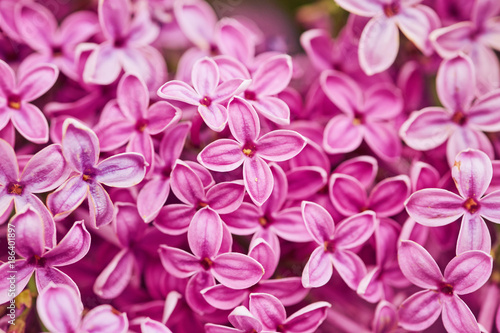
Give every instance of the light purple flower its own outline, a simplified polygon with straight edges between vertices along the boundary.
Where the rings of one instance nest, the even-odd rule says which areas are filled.
[[[117,99],[109,102],[103,110],[100,120],[94,129],[99,139],[100,147],[102,151],[111,151],[123,145],[128,142],[126,152],[136,152],[142,154],[149,165],[147,168],[147,173],[154,168],[154,148],[151,136],[162,132],[169,127],[176,124],[180,119],[182,114],[181,110],[165,101],[156,102],[149,107],[149,92],[144,82],[138,77],[132,74],[128,74],[123,76],[118,85],[117,94]]]
[[[90,247],[90,236],[82,221],[76,222],[63,238],[58,245],[51,249],[47,249],[44,237],[44,228],[39,214],[28,205],[26,208],[13,217],[10,223],[16,234],[15,252],[24,259],[17,259],[14,264],[16,273],[15,292],[16,297],[25,287],[35,272],[35,281],[39,292],[43,291],[51,282],[67,285],[79,295],[79,289],[71,278],[56,267],[69,265],[79,261],[86,255]],[[8,296],[10,280],[7,279],[12,273],[11,261],[0,265],[0,304],[6,302],[13,297]]]
[[[91,309],[82,319],[82,313],[84,308],[79,295],[70,288],[64,285],[58,284],[57,285],[51,282],[45,290],[41,291],[37,299],[37,312],[44,325],[50,332],[65,333],[84,333],[88,332],[99,333],[106,333],[110,332],[117,333],[126,333],[128,330],[128,321],[126,313],[120,313],[110,305],[101,305]]]
[[[464,21],[453,24],[449,26],[434,30],[429,37],[437,52],[444,58],[450,58],[454,57],[461,51],[467,54],[471,59],[475,66],[476,70],[477,90],[480,95],[488,92],[500,86],[500,64],[494,50],[500,51],[500,22],[498,18],[500,14],[500,3],[495,0],[475,0],[473,4],[470,21]]]
[[[492,257],[481,251],[466,251],[451,260],[446,267],[443,276],[437,264],[431,256],[423,247],[412,241],[402,241],[398,254],[399,264],[404,275],[414,284],[426,290],[418,292],[407,299],[400,305],[399,314],[399,325],[406,329],[413,331],[425,330],[433,324],[441,313],[444,326],[448,332],[479,333],[480,329],[473,314],[466,304],[459,296],[477,291],[489,279],[492,269]]]
[[[55,245],[56,238],[53,218],[43,202],[37,197],[35,193],[42,193],[51,191],[60,185],[66,180],[69,175],[70,171],[62,153],[61,146],[56,144],[47,147],[41,150],[30,159],[24,167],[23,172],[19,175],[19,168],[15,152],[11,146],[6,142],[0,139],[0,216],[5,213],[10,214],[13,202],[17,213],[29,205],[40,214],[43,224],[45,244],[51,248]]]
[[[500,104],[500,89],[494,90],[474,100],[476,87],[475,71],[474,66],[468,57],[462,54],[454,58],[444,61],[440,66],[436,79],[437,93],[444,108],[438,107],[428,107],[413,113],[400,129],[400,136],[411,148],[424,151],[436,148],[447,141],[446,152],[448,164],[452,166],[456,155],[461,151],[468,148],[479,149],[485,152],[490,158],[494,157],[492,144],[483,132],[494,132],[500,130],[500,119],[498,111]]]
[[[289,160],[298,154],[306,146],[306,139],[296,132],[288,130],[278,130],[272,131],[260,137],[260,122],[257,114],[251,105],[240,97],[236,97],[229,102],[229,127],[236,140],[228,139],[222,139],[214,141],[203,149],[198,156],[198,162],[210,170],[224,172],[233,170],[243,164],[243,177],[247,191],[254,203],[260,206],[270,197],[274,184],[272,174],[266,160],[278,162]]]
[[[102,43],[97,45],[87,60],[83,76],[85,82],[104,85],[110,84],[118,78],[122,70],[126,72],[135,74],[143,79],[151,91],[164,81],[166,74],[166,65],[162,55],[157,49],[149,45],[158,37],[159,28],[150,21],[149,14],[145,11],[140,11],[133,17],[132,2],[128,0],[99,0],[98,13],[100,25],[106,40]]]
[[[193,254],[173,247],[162,245],[159,250],[161,262],[167,271],[179,278],[185,278],[190,277],[185,294],[186,300],[192,309],[198,313],[211,312],[210,308],[200,293],[203,289],[215,285],[215,278],[224,285],[234,289],[245,289],[257,283],[264,273],[263,267],[254,259],[242,254],[229,252],[229,248],[223,247],[223,224],[217,213],[206,206],[199,210],[195,215],[188,229],[187,235],[189,246]]]
[[[421,4],[422,0],[392,0],[388,1],[368,0],[334,0],[344,9],[354,14],[372,18],[366,25],[361,35],[358,54],[361,67],[368,76],[384,71],[392,65],[398,53],[399,47],[399,29],[421,51],[428,57],[432,52],[432,48],[428,39],[430,33],[441,25],[437,15],[431,8]]]
[[[405,203],[409,215],[417,222],[425,226],[442,226],[453,222],[462,216],[462,222],[456,249],[457,254],[470,250],[479,250],[489,253],[491,249],[491,237],[483,217],[495,223],[500,223],[500,191],[495,191],[483,197],[492,179],[492,167],[491,162],[487,155],[481,151],[468,149],[457,155],[451,172],[460,196],[443,189],[423,189],[412,194]]]
[[[314,241],[319,245],[312,253],[303,271],[302,280],[304,287],[320,287],[326,284],[330,279],[333,273],[332,265],[350,288],[356,290],[361,280],[366,274],[366,268],[363,262],[351,249],[358,247],[367,241],[373,233],[377,225],[377,221],[373,212],[364,212],[350,217],[342,222],[336,228],[332,218],[328,212],[321,206],[312,202],[302,201],[302,213],[307,228]]]
[[[401,152],[401,143],[394,126],[391,122],[403,110],[403,101],[399,90],[392,86],[384,83],[374,85],[364,92],[355,81],[345,74],[334,71],[324,71],[321,76],[321,87],[332,103],[336,105],[342,112],[331,119],[326,126],[324,131],[323,146],[328,153],[334,154],[350,152],[358,148],[363,139],[374,152],[382,159],[391,160],[398,158]]]
[[[98,163],[99,153],[99,142],[95,133],[87,127],[72,118],[65,120],[62,143],[63,154],[70,166],[76,174],[69,179],[47,198],[47,205],[56,219],[60,219],[68,215],[78,207],[86,197],[88,198],[91,222],[94,226],[99,227],[111,222],[113,215],[113,204],[102,184],[114,187],[130,187],[139,183],[144,178],[146,166],[143,155],[135,153],[123,153],[112,156]]]
[[[213,186],[206,192],[202,181],[195,171],[190,168],[188,164],[178,160],[175,165],[172,171],[170,181],[171,187],[173,192],[182,203],[180,204],[170,204],[163,207],[153,224],[161,231],[168,234],[177,235],[181,234],[187,231],[195,216],[196,211],[204,207],[209,207],[218,214],[227,214],[236,211],[242,203],[244,198],[245,189],[242,181],[222,182]]]
[[[47,120],[39,108],[30,102],[45,94],[55,83],[59,73],[58,69],[54,65],[46,64],[42,64],[23,70],[19,69],[17,75],[17,80],[14,72],[8,64],[0,59],[0,129],[3,129],[11,119],[14,126],[19,132],[23,136],[29,141],[40,144],[48,142],[49,136],[49,130]]]
[[[206,57],[197,61],[193,67],[192,72],[192,80],[193,88],[186,83],[178,80],[169,81],[159,88],[158,95],[162,98],[181,101],[198,107],[198,112],[208,127],[215,131],[220,132],[225,128],[228,118],[228,112],[224,104],[232,97],[246,88],[252,82],[243,78],[233,79],[220,83],[220,76],[218,66],[211,58]]]

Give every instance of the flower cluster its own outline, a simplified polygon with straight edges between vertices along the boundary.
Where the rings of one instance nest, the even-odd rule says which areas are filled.
[[[331,332],[362,333],[419,332],[500,333],[500,160],[500,89],[500,2],[496,0],[376,0],[222,1],[186,0],[104,0],[70,1],[0,0],[0,332],[190,333]]]

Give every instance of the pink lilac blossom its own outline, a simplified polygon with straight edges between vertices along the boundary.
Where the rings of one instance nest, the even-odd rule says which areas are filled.
[[[498,0],[298,0],[294,1],[120,0],[66,1],[0,0],[0,332],[208,333],[330,333],[477,332],[500,333],[500,61],[500,6]]]

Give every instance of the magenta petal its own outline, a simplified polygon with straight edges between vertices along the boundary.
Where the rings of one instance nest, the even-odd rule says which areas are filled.
[[[401,305],[398,313],[399,315],[399,325],[405,329],[415,331],[421,331],[426,329],[432,325],[437,319],[441,313],[441,304],[439,300],[439,294],[433,291],[425,290],[416,293],[404,301]]]
[[[13,148],[9,143],[4,140],[0,139],[0,184],[5,185],[12,181],[17,181],[19,177],[19,166],[18,166],[16,154]]]
[[[323,188],[324,188],[328,181],[327,178],[328,174],[322,167],[308,166],[297,167],[287,173],[288,191],[288,199],[304,199],[315,194]]]
[[[459,295],[473,293],[487,282],[492,270],[492,257],[486,253],[479,251],[466,251],[451,260],[445,269],[444,274],[445,281],[452,285],[455,293]]]
[[[401,270],[407,279],[414,284],[422,288],[429,289],[436,289],[443,280],[443,277],[437,264],[430,254],[420,245],[412,241],[402,241],[398,253],[398,259]]]
[[[114,223],[115,231],[120,243],[124,247],[134,246],[136,241],[141,239],[148,230],[148,226],[144,224],[138,213],[136,205],[134,203],[126,202],[118,202],[114,205],[116,206],[115,210]]]
[[[14,263],[16,272],[15,275],[15,295],[9,295],[9,291],[11,283],[12,268],[10,267],[11,263],[10,262],[6,262],[0,265],[0,301],[2,305],[12,299],[24,290],[28,283],[35,269],[33,265],[29,264],[27,260],[16,260]]]
[[[186,301],[192,310],[197,313],[202,315],[205,313],[210,313],[216,310],[206,302],[201,293],[201,291],[207,288],[211,287],[215,285],[215,281],[212,275],[208,272],[204,271],[201,271],[196,274],[190,278],[187,284],[185,293]]]
[[[123,76],[118,85],[117,92],[117,101],[120,108],[129,119],[138,120],[144,117],[149,103],[149,96],[147,87],[143,81],[138,77],[132,74],[128,74]]]
[[[379,2],[367,0],[337,0],[337,3],[344,9],[357,15],[370,17],[382,11],[382,7]]]
[[[47,206],[56,219],[66,216],[79,206],[87,196],[88,191],[88,184],[82,179],[80,174],[69,179],[54,192],[47,197]]]
[[[456,220],[466,212],[463,206],[463,199],[454,193],[441,189],[423,189],[412,194],[407,200],[405,204],[408,214],[419,223],[426,226],[440,226],[448,224]]]
[[[397,134],[394,130],[394,125],[387,122],[369,122],[365,125],[364,138],[365,136],[365,141],[372,150],[382,159],[390,161],[396,159],[400,156],[402,149],[401,142]]]
[[[252,200],[256,205],[260,206],[270,197],[274,183],[272,173],[268,165],[264,160],[257,156],[253,158],[246,158],[243,169],[243,178],[247,192]]]
[[[76,331],[79,325],[81,318],[81,314],[83,310],[83,305],[78,296],[70,287],[63,285],[51,284],[40,294],[36,302],[38,315],[43,323],[49,331],[67,333]]]
[[[170,190],[170,183],[169,179],[152,179],[142,188],[138,195],[137,200],[137,205],[139,213],[145,222],[151,222],[158,214],[165,203],[169,194]]]
[[[302,285],[306,288],[314,287],[315,288],[320,287],[326,284],[330,279],[333,273],[333,269],[332,265],[331,254],[325,251],[324,247],[320,246],[313,251],[302,273]]]
[[[401,93],[399,90],[395,90],[393,86],[388,84],[378,84],[367,90],[364,104],[365,116],[371,120],[391,120],[398,116],[403,109],[403,98]]]
[[[251,332],[251,330],[255,330],[257,332],[262,332],[262,325],[258,319],[254,317],[250,311],[244,306],[239,306],[230,313],[228,317],[229,322],[235,327],[243,331],[247,332]]]
[[[320,70],[330,69],[331,65],[332,51],[334,48],[333,42],[328,31],[321,29],[311,29],[306,31],[301,35],[300,40],[301,45],[314,67]]]
[[[483,196],[492,180],[493,172],[491,161],[487,155],[481,151],[469,149],[460,153],[456,156],[454,165],[452,169],[452,176],[459,191],[463,198],[467,199],[472,198],[476,201]]]
[[[96,307],[89,311],[85,316],[82,321],[80,329],[86,331],[90,331],[94,333],[104,333],[109,332],[122,333],[126,333],[128,330],[128,321],[126,313],[120,313],[110,305],[105,304]]]
[[[212,271],[213,276],[222,284],[233,289],[245,289],[255,284],[260,280],[264,273],[263,267],[254,259],[248,256],[238,253],[223,253],[225,254],[218,255],[213,262]]]
[[[111,42],[104,42],[93,50],[86,62],[85,69],[83,73],[83,78],[85,82],[95,84],[108,85],[114,82],[118,77],[121,71],[121,66],[120,55]]]
[[[63,127],[63,132],[62,147],[64,156],[68,162],[75,170],[83,173],[86,168],[92,167],[97,164],[99,153],[99,140],[93,131],[81,123],[73,119],[69,118],[65,120]]]
[[[41,144],[47,142],[49,137],[49,132],[47,120],[39,108],[32,104],[27,103],[23,103],[20,109],[12,114],[12,120],[13,124],[18,131],[28,140],[35,143]]]
[[[90,215],[90,219],[94,225],[98,228],[111,222],[113,217],[113,212],[114,208],[113,203],[110,198],[108,194],[101,184],[97,183],[89,185],[88,190],[89,188],[88,198]]]
[[[196,211],[193,207],[189,205],[179,204],[170,204],[161,208],[159,214],[156,218],[154,224],[161,232],[172,235],[177,235],[184,234],[188,229]]]
[[[333,219],[326,209],[319,205],[315,203],[306,201],[302,201],[302,205],[301,206],[303,219],[306,227],[309,233],[318,244],[323,245],[323,243],[332,239],[335,231],[335,225]]]
[[[256,101],[252,101],[252,105],[258,113],[259,113],[270,120],[279,125],[290,125],[290,109],[288,105],[284,101],[279,98],[275,97],[268,96],[266,97],[261,97]]]
[[[263,267],[265,273],[262,277],[263,280],[267,280],[273,275],[278,263],[279,259],[276,255],[271,247],[265,240],[261,238],[257,238],[251,242],[249,251],[248,255],[252,258],[259,262]]]
[[[480,215],[495,223],[500,223],[500,191],[496,191],[487,195],[481,199],[480,203],[481,207],[480,211]]]
[[[217,184],[212,187],[208,190],[206,195],[209,206],[220,214],[227,214],[236,211],[240,206],[242,204],[245,192],[245,188],[241,181],[235,181],[233,182],[225,182]]]
[[[23,101],[29,102],[34,100],[41,96],[46,92],[53,86],[57,79],[59,72],[56,66],[49,64],[43,64],[32,69],[22,74],[18,84],[19,93]]]
[[[333,103],[346,115],[353,116],[355,111],[361,108],[362,98],[362,92],[354,80],[345,74],[335,71],[326,71],[322,73],[320,80],[321,82],[321,87],[332,103]]]
[[[199,101],[204,96],[200,96],[194,89],[184,82],[175,80],[166,83],[158,89],[158,95],[163,98],[168,99],[181,101],[193,105],[199,105]]]
[[[40,267],[36,268],[35,280],[37,288],[37,290],[42,291],[46,288],[52,283],[65,285],[69,287],[80,297],[80,292],[76,284],[69,276],[58,269],[53,267],[47,267]]]
[[[467,110],[470,106],[473,99],[474,99],[476,87],[474,67],[473,62],[466,56],[460,55],[456,57],[445,61],[441,64],[437,74],[436,83],[437,92],[440,100],[447,109],[451,111]]]
[[[237,211],[226,215],[222,215],[222,220],[226,223],[232,234],[239,235],[248,235],[253,234],[259,227],[259,217],[261,217],[261,213],[259,209],[254,204],[243,202]]]
[[[141,154],[133,153],[124,153],[115,155],[104,160],[97,165],[98,172],[96,176],[97,181],[106,185],[114,187],[131,187],[141,182],[144,178],[146,166],[145,163],[144,158]]]
[[[41,150],[35,155],[33,156],[25,167],[20,177],[22,182],[26,184],[25,190],[37,193],[51,191],[65,181],[70,171],[62,154],[61,145],[53,144]]]
[[[375,316],[372,325],[374,333],[385,333],[389,332],[395,328],[396,328],[398,324],[398,320],[396,308],[393,304],[387,301],[383,300],[377,304],[375,312]]]
[[[160,101],[151,105],[147,111],[147,115],[149,123],[147,127],[149,133],[153,134],[158,134],[165,130],[166,128],[175,124],[180,120],[182,113],[180,109],[165,101]]]
[[[365,266],[362,260],[354,253],[348,250],[342,250],[338,249],[333,253],[332,258],[333,265],[337,271],[344,281],[351,289],[356,290],[362,278],[366,275],[367,271]]]
[[[182,250],[173,247],[169,247],[165,245],[161,245],[158,251],[163,267],[176,277],[181,278],[185,278],[191,276],[200,270],[201,268],[199,259],[192,255]]]
[[[188,205],[196,206],[205,200],[205,193],[202,182],[196,173],[186,164],[182,161],[178,160],[171,174],[171,187],[173,192],[179,200]]]
[[[202,295],[209,304],[216,308],[224,310],[232,310],[246,300],[249,292],[246,290],[232,289],[227,287],[222,284],[219,284],[202,291]]]
[[[377,184],[373,189],[368,199],[369,203],[369,208],[375,211],[379,217],[387,217],[392,216],[400,212],[404,207],[404,202],[411,192],[410,179],[404,175],[388,178],[387,178]]]
[[[45,250],[44,231],[42,222],[38,213],[29,206],[27,206],[25,210],[20,212],[13,217],[10,222],[10,225],[15,232],[16,238],[15,250],[18,255],[28,259],[36,255],[37,256],[41,257]]]
[[[159,151],[160,157],[164,160],[166,167],[173,167],[174,163],[180,156],[185,144],[186,138],[191,127],[191,122],[184,122],[167,129],[162,140],[160,144]]]
[[[455,158],[460,152],[469,148],[480,150],[487,154],[487,156],[493,159],[494,155],[493,147],[489,139],[486,134],[482,132],[471,127],[466,126],[464,127],[457,127],[454,133],[452,134],[447,143],[446,150],[447,159],[450,166],[453,166]]]
[[[188,238],[189,245],[194,255],[201,259],[212,258],[217,254],[221,246],[223,234],[223,228],[222,221],[217,213],[208,207],[205,207],[196,212],[189,227],[187,236]]]
[[[433,53],[433,49],[429,41],[429,35],[434,29],[439,28],[435,22],[439,23],[439,19],[434,11],[428,7],[421,5],[417,5],[415,6],[407,7],[396,16],[397,22],[399,27],[405,36],[418,48],[426,55],[429,56]]]
[[[224,106],[220,104],[213,103],[209,106],[201,105],[198,107],[198,111],[207,126],[213,130],[213,131],[220,132],[224,129],[228,120],[228,111]]]
[[[260,281],[258,287],[256,287],[256,291],[263,293],[270,294],[276,297],[281,301],[283,305],[288,306],[294,305],[298,303],[304,299],[309,292],[309,288],[304,288],[300,277],[288,277],[290,278],[285,278],[265,280]]]
[[[275,214],[274,213],[272,225],[270,227],[275,234],[284,239],[293,242],[308,242],[312,240],[308,233],[301,214],[301,209],[298,207],[291,207],[282,210]]]
[[[397,55],[399,47],[399,32],[395,22],[389,18],[382,14],[376,16],[369,21],[362,32],[359,43],[359,62],[362,69],[367,75],[371,75],[382,72],[389,68],[393,63]]]
[[[127,249],[121,250],[98,276],[93,286],[93,291],[100,297],[106,299],[112,299],[120,295],[130,282],[134,265],[134,257],[131,251]]]
[[[229,119],[229,127],[232,134],[238,142],[242,143],[251,142],[255,142],[259,136],[260,132],[260,122],[257,114],[250,103],[239,97],[236,97],[230,101],[228,105]]]
[[[287,87],[292,77],[292,58],[288,55],[277,55],[268,59],[260,65],[253,75],[253,82],[252,87],[258,94],[267,95],[273,95],[277,94]]]
[[[377,221],[375,213],[371,211],[367,211],[352,216],[339,223],[335,232],[334,238],[337,248],[342,249],[351,249],[361,245],[369,239],[377,226]]]
[[[251,313],[261,322],[266,330],[270,330],[272,331],[276,330],[278,326],[284,323],[286,319],[286,312],[284,307],[279,300],[275,297],[271,295],[259,293],[254,293],[250,295],[249,309]]]
[[[364,132],[362,126],[356,126],[352,117],[343,114],[333,117],[327,124],[324,131],[323,146],[326,152],[333,154],[348,152],[352,151],[359,147],[363,139]]]
[[[141,333],[172,333],[165,325],[157,321],[148,318],[142,322],[141,325]]]
[[[210,96],[215,90],[219,82],[219,72],[216,62],[210,58],[206,57],[197,61],[194,65],[192,71],[192,82],[195,89],[202,97],[206,96]]]
[[[98,13],[101,26],[105,34],[108,38],[115,39],[125,36],[128,32],[130,28],[130,19],[131,5],[129,0],[120,0],[116,1],[110,0],[102,0],[99,2]]]
[[[333,173],[330,179],[329,188],[330,198],[333,204],[338,211],[346,216],[356,214],[360,212],[365,208],[367,208],[367,199],[366,192],[362,184],[353,177],[346,175]]]
[[[253,38],[248,38],[246,29],[240,24],[236,20],[225,18],[218,23],[214,37],[221,53],[235,58],[239,60],[243,63],[250,63],[255,53],[255,47]]]
[[[400,135],[407,145],[416,150],[429,150],[437,147],[446,141],[455,131],[455,127],[451,119],[451,115],[443,109],[438,107],[429,107],[416,112],[413,112],[400,129]]]
[[[243,163],[245,155],[243,154],[242,149],[236,141],[229,139],[219,139],[206,146],[199,154],[197,158],[200,164],[201,164],[210,170],[222,172],[232,171],[238,167]]]
[[[100,147],[102,151],[111,151],[122,146],[128,142],[134,130],[135,124],[125,116],[115,100],[112,100],[107,103],[102,111],[99,123],[93,128],[99,139]]]
[[[76,262],[82,259],[86,255],[90,248],[90,234],[86,229],[83,220],[75,223],[74,224],[57,246],[45,253],[43,257],[48,265],[53,266],[65,266]]]
[[[288,318],[283,326],[284,326],[287,332],[294,333],[311,333],[315,332],[318,327],[323,323],[327,316],[327,311],[331,306],[331,304],[326,302],[316,302],[306,306],[293,314]]]
[[[477,323],[476,319],[471,311],[464,301],[457,296],[453,296],[443,304],[442,312],[442,316],[443,322],[445,328],[448,332],[467,333],[479,333],[480,329]]]
[[[497,112],[495,112],[500,104],[500,90],[496,89],[478,98],[469,111],[469,120],[471,124],[483,131],[489,132],[498,131],[500,130],[500,121],[499,116]]]
[[[479,250],[488,253],[491,251],[491,237],[487,226],[482,217],[477,214],[472,214],[466,213],[463,217],[459,235],[458,237],[456,251],[457,255],[470,250]]]
[[[301,135],[296,132],[288,130],[276,130],[263,135],[257,142],[257,154],[261,157],[267,160],[279,162],[288,160],[294,157],[302,151],[306,144],[306,139]]]

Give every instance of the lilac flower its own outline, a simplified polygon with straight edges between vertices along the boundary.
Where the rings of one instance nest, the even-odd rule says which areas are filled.
[[[157,38],[160,29],[151,22],[147,12],[140,12],[132,18],[132,4],[130,0],[99,0],[98,10],[99,20],[106,41],[96,46],[87,61],[83,75],[85,82],[106,85],[110,84],[118,78],[122,69],[126,72],[135,74],[145,81],[150,90],[157,87],[164,79],[166,72],[165,62],[160,52],[149,45]]]
[[[500,86],[500,64],[494,50],[500,51],[500,45],[498,41],[500,37],[500,22],[497,17],[500,13],[500,7],[498,2],[494,0],[475,0],[473,4],[470,21],[463,21],[433,31],[430,36],[431,41],[439,55],[445,58],[450,58],[454,57],[461,51],[467,54],[471,59],[476,69],[477,91],[482,95]]]
[[[241,181],[226,182],[222,182],[213,186],[207,191],[205,191],[202,181],[195,171],[194,171],[184,162],[178,160],[173,168],[170,181],[172,190],[182,204],[171,204],[162,208],[154,223],[159,230],[165,233],[175,235],[181,234],[187,231],[194,218],[196,211],[204,207],[209,207],[218,214],[227,214],[236,211],[240,206],[244,199],[245,189]]]
[[[47,198],[47,206],[56,218],[62,218],[68,215],[80,205],[86,197],[88,197],[91,221],[93,225],[99,227],[111,222],[113,213],[113,204],[108,194],[101,184],[116,187],[129,187],[141,182],[144,177],[146,165],[142,155],[135,153],[125,153],[112,156],[98,163],[99,151],[99,142],[95,133],[84,125],[72,119],[67,119],[64,124],[64,128],[62,144],[62,149],[64,156],[73,170],[76,174],[69,179]]]
[[[234,170],[243,164],[243,177],[246,189],[254,203],[260,206],[268,199],[272,191],[273,183],[272,173],[264,159],[278,162],[287,160],[295,156],[306,146],[306,139],[294,131],[286,130],[278,130],[272,131],[260,137],[260,122],[254,109],[249,103],[236,96],[228,105],[229,113],[229,127],[236,140],[228,139],[221,139],[213,142],[203,149],[198,156],[198,162],[210,170],[222,172]]]
[[[500,130],[500,121],[497,110],[500,106],[500,90],[498,89],[480,97],[473,102],[476,88],[475,69],[470,59],[464,55],[459,55],[454,58],[445,61],[440,65],[436,80],[437,93],[444,108],[438,107],[428,107],[413,113],[401,127],[400,135],[411,148],[418,150],[427,150],[435,148],[447,141],[446,153],[449,166],[453,165],[454,158],[461,151],[467,148],[479,149],[485,152],[489,157],[493,158],[493,148],[488,138],[482,131],[491,132]]]
[[[378,303],[375,311],[375,315],[373,319],[372,325],[373,329],[373,333],[403,333],[401,329],[398,326],[398,321],[397,308],[393,304],[383,300]]]
[[[51,282],[40,294],[37,300],[37,308],[38,314],[44,325],[50,332],[67,333],[83,333],[87,332],[102,333],[110,332],[119,333],[126,333],[128,330],[128,321],[126,313],[120,313],[109,305],[101,305],[90,310],[82,319],[83,303],[79,300],[80,296],[67,286],[59,284],[55,284]]]
[[[253,332],[258,333],[262,332],[263,328],[262,324],[246,307],[242,306],[237,306],[228,316],[228,321],[236,328],[230,328],[225,326],[213,324],[205,324],[205,333],[230,333],[237,332],[242,333]]]
[[[47,92],[53,86],[57,79],[59,73],[58,69],[54,65],[46,64],[39,64],[23,71],[18,69],[17,81],[13,71],[9,65],[0,59],[0,129],[4,128],[10,120],[21,135],[30,141],[39,144],[48,142],[49,134],[48,124],[46,118],[38,107],[30,103]]]
[[[159,156],[155,155],[156,160],[151,178],[140,191],[137,198],[137,204],[138,210],[145,222],[151,222],[158,214],[166,201],[170,191],[170,183],[171,173],[176,161],[180,156],[184,147],[187,135],[191,127],[191,122],[185,122],[169,128],[165,132],[159,147]]]
[[[364,28],[360,38],[358,55],[361,67],[368,76],[384,71],[392,65],[398,53],[399,45],[399,35],[398,28],[421,51],[428,56],[432,53],[432,48],[428,39],[429,33],[440,26],[440,21],[436,13],[429,7],[420,4],[421,0],[384,1],[370,0],[334,0],[344,9],[354,14],[371,18]]]
[[[13,201],[17,213],[20,213],[28,204],[39,213],[42,219],[44,234],[44,240],[46,245],[51,248],[55,245],[56,238],[54,226],[54,221],[50,213],[43,203],[34,193],[41,193],[48,192],[54,189],[64,182],[69,175],[70,170],[62,153],[61,146],[56,144],[46,147],[33,156],[24,167],[23,172],[19,175],[19,168],[16,155],[14,149],[6,142],[0,139],[0,216],[5,213],[9,214],[12,208]]]
[[[460,196],[443,189],[423,189],[412,194],[405,203],[409,215],[420,224],[427,226],[440,226],[450,224],[462,216],[462,222],[456,249],[457,255],[469,250],[479,250],[489,253],[491,249],[491,237],[483,217],[495,223],[500,223],[499,209],[499,201],[500,191],[495,191],[483,197],[492,179],[492,165],[487,155],[481,151],[468,149],[457,155],[451,172]]]
[[[403,210],[405,201],[411,191],[410,184],[410,179],[405,175],[396,176],[385,179],[372,188],[369,196],[367,196],[365,187],[355,178],[349,175],[337,173],[333,173],[330,179],[329,188],[329,193],[331,201],[336,209],[345,216],[349,216],[368,210],[374,211],[378,217],[388,217],[393,216]]]
[[[99,30],[98,20],[96,15],[89,11],[83,11],[77,12],[69,16],[61,23],[60,27],[57,26],[57,21],[52,12],[45,7],[35,3],[30,3],[17,8],[18,29],[22,38],[31,48],[37,52],[30,55],[26,61],[29,65],[35,65],[41,63],[51,63],[55,65],[66,75],[75,80],[78,80],[76,69],[76,51],[77,45],[88,40],[91,37]]]
[[[255,260],[245,255],[238,253],[229,253],[227,249],[220,248],[223,242],[223,224],[217,213],[206,206],[199,210],[194,216],[187,233],[189,246],[193,254],[173,247],[162,245],[159,250],[161,260],[164,267],[173,275],[179,278],[191,277],[186,288],[186,300],[193,310],[200,313],[209,311],[200,291],[215,284],[214,277],[221,283],[233,289],[245,289],[257,283],[264,273],[263,267]]]
[[[324,132],[323,146],[328,153],[335,154],[353,151],[358,148],[364,138],[369,147],[382,159],[391,160],[398,158],[401,152],[401,144],[394,127],[390,122],[402,111],[403,105],[402,97],[398,90],[388,84],[377,84],[370,88],[364,93],[355,81],[346,75],[335,71],[324,71],[321,76],[321,87],[330,100],[334,104],[343,112],[339,115],[335,116],[328,122]]]
[[[421,246],[411,241],[402,241],[399,251],[399,264],[404,275],[414,284],[426,290],[418,292],[407,299],[400,305],[399,314],[399,325],[406,329],[418,331],[426,329],[433,324],[441,313],[445,329],[449,332],[479,333],[480,329],[473,314],[459,295],[469,294],[480,288],[488,279],[492,270],[492,257],[481,251],[466,251],[451,260],[442,274],[437,264],[428,252]]]
[[[229,80],[219,84],[220,76],[218,66],[211,58],[206,57],[196,62],[192,70],[192,81],[194,89],[184,82],[176,80],[165,83],[158,91],[158,95],[163,98],[181,101],[198,107],[198,112],[208,127],[215,131],[220,132],[225,128],[228,118],[228,112],[224,104],[233,96],[243,90],[249,85],[251,81],[240,78]]]
[[[79,295],[79,290],[77,286],[69,276],[62,272],[56,267],[69,265],[79,261],[86,255],[90,247],[90,235],[84,226],[83,221],[75,222],[72,227],[58,245],[51,249],[47,249],[44,237],[44,228],[39,214],[28,205],[26,208],[13,217],[10,223],[16,232],[16,241],[15,250],[18,255],[24,258],[15,261],[16,279],[15,295],[17,295],[25,288],[34,272],[38,291],[42,291],[48,286],[50,282],[67,285]],[[12,271],[10,262],[5,262],[0,267],[0,303],[4,303],[13,297],[8,297],[9,283],[8,278]],[[55,234],[55,229],[51,231]]]
[[[333,273],[332,264],[349,287],[355,290],[361,280],[366,274],[366,268],[363,262],[351,249],[358,247],[367,241],[374,231],[377,224],[374,212],[366,212],[355,215],[343,221],[335,228],[334,221],[328,212],[322,207],[312,202],[302,201],[302,213],[307,228],[314,241],[319,245],[312,253],[303,271],[302,280],[304,287],[320,287],[326,284],[330,279]]]
[[[181,110],[167,102],[163,101],[157,102],[149,106],[149,95],[148,90],[144,82],[138,77],[132,74],[128,74],[123,76],[118,85],[117,94],[117,100],[113,100],[108,103],[103,111],[99,122],[96,126],[95,131],[99,139],[100,145],[102,151],[110,151],[119,147],[128,142],[126,152],[136,152],[142,154],[149,165],[147,168],[147,173],[154,168],[154,148],[151,135],[155,135],[160,133],[170,126],[175,125],[181,118]]]

